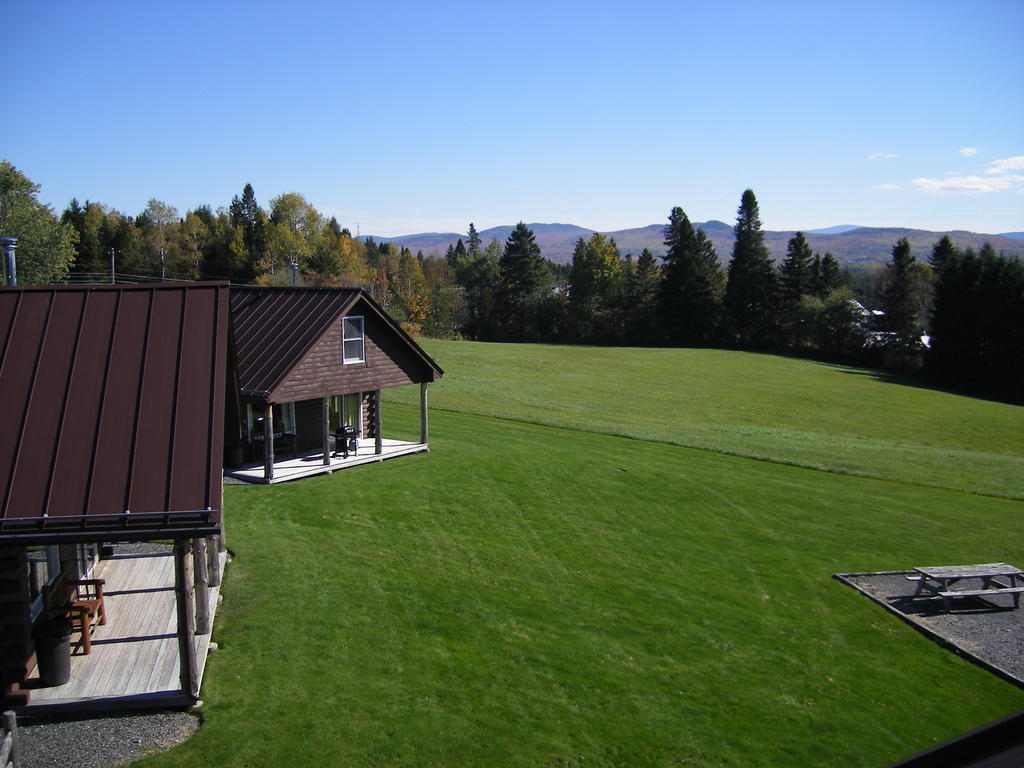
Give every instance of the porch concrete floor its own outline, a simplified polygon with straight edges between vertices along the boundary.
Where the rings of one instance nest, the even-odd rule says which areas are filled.
[[[82,654],[77,633],[72,635],[71,678],[65,685],[50,687],[31,687],[39,684],[37,666],[29,677],[30,696],[28,705],[19,710],[26,713],[39,714],[74,709],[127,709],[152,706],[188,705],[193,702],[180,688],[174,565],[173,553],[119,554],[101,561],[93,571],[92,578],[105,579],[104,597],[108,623],[94,628],[90,655]],[[199,679],[201,684],[211,634],[194,637]],[[210,613],[216,612],[219,587],[210,590]]]
[[[269,482],[277,483],[336,471],[352,467],[386,460],[400,456],[429,451],[428,444],[386,439],[382,439],[382,453],[376,454],[372,440],[361,443],[357,454],[351,454],[345,459],[341,455],[331,456],[329,465],[323,464],[323,451],[313,451],[294,458],[274,462],[274,478]],[[225,477],[252,483],[265,483],[263,462],[246,465],[237,469],[225,469]]]

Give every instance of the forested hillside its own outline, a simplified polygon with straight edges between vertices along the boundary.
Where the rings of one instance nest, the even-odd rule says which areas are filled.
[[[963,231],[949,231],[941,232],[901,228],[856,227],[839,232],[805,232],[805,238],[813,250],[832,253],[841,266],[857,268],[881,267],[889,258],[893,241],[906,237],[915,250],[925,250],[946,235],[958,248],[979,250],[987,241],[1000,253],[1009,257],[1024,257],[1024,243],[1012,233],[996,234],[982,234]],[[581,237],[588,239],[596,231],[569,224],[528,224],[547,259],[555,263],[571,263],[576,240]],[[663,241],[663,225],[655,224],[644,227],[601,232],[606,238],[615,240],[622,252],[638,253],[646,248],[659,258],[665,256],[666,248]],[[424,233],[391,238],[374,238],[414,252],[421,251],[426,255],[443,255],[448,247],[454,247],[459,239],[466,236],[458,233]],[[720,221],[710,220],[693,226],[703,229],[724,261],[732,249],[733,227]],[[773,258],[784,259],[789,240],[795,232],[764,230],[764,242]],[[512,231],[512,225],[482,230],[479,234],[486,241],[496,238],[503,242]]]
[[[183,214],[155,198],[135,217],[96,202],[72,200],[59,217],[35,200],[36,187],[6,161],[2,168],[0,227],[18,238],[22,282],[80,281],[87,282],[218,279],[266,285],[360,286],[411,332],[440,338],[646,346],[719,347],[779,352],[881,367],[902,374],[929,374],[933,381],[987,396],[1024,402],[1024,263],[990,244],[963,246],[949,235],[931,241],[906,230],[879,230],[877,247],[889,249],[885,267],[868,272],[845,271],[834,252],[817,250],[815,242],[845,243],[863,229],[828,235],[794,234],[786,240],[783,257],[776,256],[762,227],[754,191],[743,192],[734,227],[718,222],[694,225],[679,206],[672,209],[660,233],[660,249],[624,245],[649,241],[651,227],[628,234],[622,243],[609,236],[563,225],[517,226],[480,233],[471,222],[466,235],[437,256],[355,236],[333,217],[326,218],[298,192],[278,195],[264,209],[250,184],[224,208],[198,207]],[[562,238],[574,236],[570,263],[554,264],[542,246],[542,238]]]

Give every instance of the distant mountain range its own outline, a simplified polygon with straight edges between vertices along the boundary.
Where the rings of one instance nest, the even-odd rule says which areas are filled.
[[[946,234],[958,247],[978,250],[986,242],[990,242],[997,251],[1008,256],[1024,258],[1024,233],[982,234],[960,231],[939,232],[902,228],[882,228],[839,225],[822,229],[805,231],[806,239],[815,253],[831,252],[841,264],[857,267],[884,263],[890,261],[893,244],[900,238],[906,237],[911,244],[912,254],[922,261],[926,259],[933,245]],[[558,263],[570,262],[577,239],[589,239],[594,230],[568,224],[533,223],[527,225],[533,232],[545,258]],[[653,224],[645,227],[606,232],[601,233],[615,240],[622,254],[632,253],[635,258],[645,247],[658,256],[664,256],[664,224]],[[400,248],[405,247],[415,254],[421,250],[425,256],[442,255],[461,238],[465,242],[468,236],[458,233],[423,233],[392,238],[374,237],[375,241],[389,242]],[[716,248],[720,261],[727,264],[733,247],[733,226],[720,221],[711,220],[693,225],[703,229]],[[765,230],[764,239],[774,258],[780,261],[785,257],[788,241],[796,233]],[[484,243],[497,238],[503,245],[515,226],[505,225],[478,232]]]

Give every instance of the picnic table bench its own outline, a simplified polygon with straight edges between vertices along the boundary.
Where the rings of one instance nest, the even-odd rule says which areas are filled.
[[[1009,595],[1013,597],[1015,609],[1020,607],[1020,595],[1024,590],[1024,575],[1020,569],[1005,563],[990,563],[984,564],[949,566],[930,566],[913,568],[917,576],[909,577],[918,582],[913,597],[941,597],[945,611],[950,612],[950,599],[961,597],[988,597],[1000,595]],[[955,584],[967,579],[980,580],[980,588],[954,589]]]

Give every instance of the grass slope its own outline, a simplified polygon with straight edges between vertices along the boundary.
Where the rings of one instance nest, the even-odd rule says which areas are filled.
[[[479,381],[446,349],[430,345],[449,374],[434,391],[431,425],[431,453],[284,485],[226,488],[229,544],[237,556],[228,570],[214,638],[222,645],[207,666],[205,724],[191,741],[146,766],[300,766],[879,766],[1024,706],[1024,693],[937,646],[829,576],[834,572],[904,568],[925,562],[1024,561],[1024,515],[1019,501],[893,481],[833,473],[585,431],[603,395],[588,395],[575,413],[544,412],[544,419],[567,419],[571,430],[456,411],[458,397],[477,409],[496,408],[504,394]],[[389,402],[384,412],[388,434],[417,432],[417,407]],[[897,401],[936,396],[836,371],[850,386],[882,389]],[[684,384],[661,406],[662,420],[683,423],[689,407]],[[557,350],[563,362],[547,365],[553,376],[592,366],[572,350]],[[768,376],[774,359],[745,356],[763,389],[788,375]],[[507,415],[525,417],[524,392],[509,391]],[[477,371],[487,371],[489,347],[466,345],[480,360]],[[819,419],[823,435],[842,430],[838,416]],[[1013,446],[992,421],[993,441]],[[735,372],[744,366],[724,358],[719,365]],[[514,375],[503,380],[528,389],[528,381]],[[762,417],[758,408],[744,404],[748,418]],[[983,444],[983,426],[966,430]]]
[[[423,344],[447,372],[431,389],[431,407],[658,441],[837,472],[1024,499],[1024,407],[995,403],[887,381],[873,371],[791,358],[716,350],[672,349],[622,349],[429,341]],[[411,404],[418,395],[408,387],[396,396]]]

